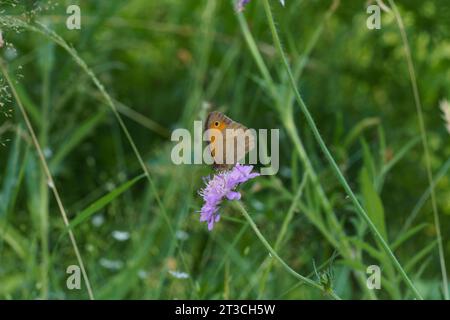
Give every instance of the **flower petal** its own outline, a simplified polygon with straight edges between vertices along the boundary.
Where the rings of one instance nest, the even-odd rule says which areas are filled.
[[[208,224],[208,230],[211,231],[213,229],[214,225],[214,219],[213,219],[209,221]]]
[[[241,196],[242,195],[238,192],[234,191],[230,191],[226,196],[228,200],[240,200]]]

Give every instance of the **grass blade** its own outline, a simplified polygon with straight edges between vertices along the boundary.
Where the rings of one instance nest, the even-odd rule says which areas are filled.
[[[68,229],[74,229],[78,225],[85,221],[91,216],[103,208],[119,196],[130,188],[136,183],[146,176],[143,174],[138,176],[131,180],[130,180],[116,188],[110,192],[93,203],[76,215],[75,219],[70,222]]]
[[[445,300],[450,300],[447,277],[446,264],[444,254],[444,248],[443,248],[439,214],[437,207],[436,197],[433,186],[433,179],[432,174],[430,153],[428,143],[426,127],[424,121],[421,101],[418,88],[417,80],[413,63],[411,53],[407,36],[401,16],[394,1],[393,0],[389,0],[389,3],[392,9],[399,28],[405,52],[412,89],[414,97],[423,147],[424,151],[427,176],[431,192],[431,201],[432,205],[434,222],[436,231],[436,237],[438,245],[439,258],[442,276],[442,283]]]
[[[20,99],[2,59],[0,57],[0,68],[11,90],[22,115],[25,121],[28,130],[30,134],[46,176],[48,180],[48,183],[53,192],[55,198],[64,223],[66,226],[69,224],[66,212],[52,176],[43,152],[27,114]],[[69,236],[80,266],[88,293],[90,299],[93,300],[94,298],[89,279],[86,272],[83,261],[76,242],[75,237],[71,230],[69,230]]]

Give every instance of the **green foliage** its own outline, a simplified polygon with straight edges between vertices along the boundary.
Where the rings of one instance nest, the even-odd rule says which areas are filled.
[[[84,281],[81,291],[66,289],[66,267],[79,263],[51,189],[58,188],[96,299],[244,299],[315,299],[335,297],[346,299],[403,299],[415,297],[379,241],[373,237],[320,150],[299,106],[270,30],[262,1],[250,1],[243,14],[236,14],[232,1],[81,1],[82,30],[68,30],[65,26],[67,1],[56,1],[57,6],[46,7],[44,1],[36,1],[35,7],[43,8],[32,13],[28,5],[0,3],[0,29],[8,45],[0,50],[0,56],[29,117],[56,184],[51,186],[4,74],[0,78],[0,299],[89,299]],[[376,227],[422,296],[427,299],[444,299],[436,233],[422,145],[402,40],[394,15],[382,11],[382,29],[367,30],[365,1],[355,1],[335,6],[331,0],[310,1],[292,0],[284,8],[276,1],[270,1],[276,25],[296,86],[344,177]],[[221,206],[222,219],[210,233],[197,214],[203,202],[197,192],[203,185],[202,177],[212,173],[208,166],[187,165],[175,166],[170,159],[172,129],[183,127],[192,129],[192,121],[204,119],[206,102],[251,128],[280,128],[280,173],[257,178],[242,187],[242,203]],[[449,257],[448,235],[450,210],[450,144],[438,107],[440,99],[450,99],[449,1],[397,1],[409,40],[422,103],[430,153],[433,182],[443,238],[444,257]],[[382,290],[369,290],[366,285],[366,268],[375,263],[382,269]],[[121,240],[113,236],[118,231],[129,236]]]

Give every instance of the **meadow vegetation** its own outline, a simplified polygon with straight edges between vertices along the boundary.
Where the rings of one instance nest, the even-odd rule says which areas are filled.
[[[252,0],[238,14],[234,1],[165,0],[81,1],[81,30],[66,29],[66,8],[75,1],[0,1],[0,28],[3,41],[0,56],[0,299],[449,299],[448,271],[450,214],[450,106],[450,50],[450,3],[446,0],[349,1],[327,0],[287,0],[284,7],[276,0]],[[203,178],[215,172],[208,165],[175,165],[170,158],[172,148],[171,133],[176,128],[192,129],[194,120],[204,120],[211,105],[250,128],[280,129],[280,170],[276,176],[258,176],[240,187],[241,200],[223,202],[220,220],[211,232],[199,219]],[[366,25],[368,2],[383,4],[380,30],[369,30]],[[81,290],[69,290],[66,285],[68,266],[82,266]],[[380,266],[382,278],[380,290],[369,290],[367,268],[372,265]]]

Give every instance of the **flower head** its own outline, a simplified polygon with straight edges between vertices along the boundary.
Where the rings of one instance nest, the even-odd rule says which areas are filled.
[[[209,177],[205,179],[206,187],[200,190],[199,194],[203,197],[204,203],[200,211],[200,222],[206,221],[208,225],[208,230],[213,230],[214,224],[220,220],[219,206],[224,198],[228,200],[238,200],[241,198],[241,194],[235,190],[237,186],[261,174],[252,172],[253,166],[242,165],[238,163],[235,167],[228,171],[218,173],[211,178]]]

